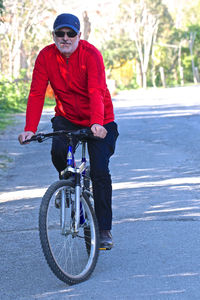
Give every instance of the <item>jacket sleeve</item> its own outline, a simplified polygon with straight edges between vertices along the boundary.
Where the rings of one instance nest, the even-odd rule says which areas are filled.
[[[98,50],[89,52],[91,53],[88,56],[87,64],[88,82],[88,90],[90,102],[90,126],[93,124],[98,124],[103,125],[104,123],[104,100],[106,92],[107,87],[106,84],[105,73],[105,69],[102,55],[101,54]]]
[[[26,120],[25,131],[31,131],[35,133],[37,129],[41,116],[44,103],[45,96],[46,90],[48,83],[48,77],[45,60],[44,55],[41,51],[36,60],[34,68],[32,77],[32,81],[29,95],[28,100],[26,114]]]

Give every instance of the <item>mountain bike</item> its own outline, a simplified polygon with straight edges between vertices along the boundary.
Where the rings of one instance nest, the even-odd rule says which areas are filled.
[[[90,182],[89,169],[86,158],[86,144],[88,139],[93,138],[90,128],[70,132],[62,130],[44,134],[45,133],[39,133],[23,143],[28,143],[34,141],[42,142],[47,139],[56,136],[64,135],[68,138],[67,161],[67,166],[61,173],[62,179],[51,184],[44,195],[41,202],[39,214],[39,231],[41,244],[46,261],[53,272],[60,280],[70,285],[82,282],[89,278],[93,271],[96,265],[99,253],[99,233],[97,221],[94,211],[92,190]],[[82,147],[82,158],[78,166],[73,152],[74,142],[74,137],[78,142],[76,149],[81,143]]]

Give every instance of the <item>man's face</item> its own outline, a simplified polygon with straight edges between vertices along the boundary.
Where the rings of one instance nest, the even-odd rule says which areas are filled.
[[[80,39],[81,33],[76,34],[71,28],[65,27],[63,28],[62,28],[53,32],[53,38],[56,45],[59,51],[64,55],[68,57],[75,51],[78,46],[79,41]],[[65,35],[63,36],[60,35]],[[67,34],[68,32],[68,36]]]

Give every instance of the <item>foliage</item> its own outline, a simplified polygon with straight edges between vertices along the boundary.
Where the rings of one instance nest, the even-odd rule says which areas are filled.
[[[114,34],[111,40],[105,43],[102,49],[106,67],[109,68],[109,75],[115,77],[117,85],[124,86],[122,83],[128,80],[121,79],[117,76],[117,80],[112,70],[118,68],[122,68],[127,61],[134,59],[140,64],[139,71],[140,69],[140,82],[143,78],[143,86],[146,86],[146,75],[150,61],[151,50],[154,46],[156,39],[160,36],[167,38],[167,33],[170,27],[174,23],[166,7],[161,0],[138,0],[134,1],[130,0],[121,0],[120,8],[118,33],[117,38]],[[136,78],[139,74],[134,74],[129,78],[127,86],[130,86],[131,81],[133,87],[135,86]],[[126,77],[130,76],[130,71],[129,74],[122,75]],[[167,32],[164,36],[163,32]]]
[[[196,1],[191,1],[190,3],[183,7],[182,28],[185,30],[187,30],[187,28],[194,25],[195,24],[200,24],[200,17],[199,13],[200,9],[200,0],[194,0]]]
[[[105,43],[102,49],[106,67],[109,68],[109,75],[111,79],[115,79],[117,86],[124,88],[130,86],[131,81],[136,82],[136,74],[134,73],[132,78],[127,81],[128,76],[131,76],[131,72],[126,71],[125,74],[121,71],[125,68],[126,62],[134,58],[137,61],[141,63],[140,69],[144,68],[145,56],[150,60],[146,63],[147,69],[147,80],[148,86],[162,86],[160,70],[161,66],[164,71],[166,83],[167,86],[182,84],[182,79],[184,79],[184,83],[190,83],[194,82],[194,78],[192,64],[199,70],[200,66],[200,19],[196,10],[189,9],[177,10],[175,14],[171,15],[165,5],[159,0],[154,1],[150,0],[121,0],[119,20],[119,29],[117,37],[113,35],[113,39]],[[145,54],[145,34],[144,28],[145,24],[143,18],[143,24],[136,23],[136,19],[141,17],[145,12],[140,9],[145,4],[147,8],[146,13],[150,13],[158,17],[158,27],[153,38],[150,52]],[[193,56],[191,56],[189,45],[192,33],[195,37],[193,48]],[[140,35],[135,40],[133,33],[137,25]],[[198,0],[191,4],[191,7],[200,7],[200,0]],[[184,22],[180,23],[176,22],[181,16],[184,17]],[[118,74],[123,74],[122,80]],[[179,29],[175,26],[179,24]],[[181,76],[181,67],[183,72]],[[114,70],[119,67],[118,71]],[[133,9],[137,10],[133,13]],[[184,25],[180,28],[180,24]],[[137,71],[133,68],[135,72]]]
[[[4,113],[20,112],[24,112],[26,108],[27,102],[30,86],[30,81],[27,81],[25,77],[23,72],[21,72],[19,79],[12,81],[8,81],[7,79],[3,78],[1,79],[0,84],[0,111]],[[45,100],[45,107],[51,107],[55,105],[55,100],[47,97]]]
[[[8,125],[12,124],[13,120],[11,116],[10,115],[10,114],[3,112],[5,111],[1,112],[0,110],[0,130],[1,130],[5,129]]]
[[[180,77],[179,70],[180,64],[183,68],[184,78],[185,83],[193,83],[192,62],[192,58],[190,53],[189,46],[190,36],[192,32],[196,34],[193,51],[194,51],[193,59],[194,59],[195,66],[200,66],[200,26],[196,24],[188,27],[187,30],[173,28],[170,35],[168,39],[168,43],[166,46],[162,46],[162,44],[158,45],[156,53],[157,63],[156,61],[157,75],[160,64],[165,70],[168,85],[175,85],[180,84]],[[181,52],[180,63],[178,56],[179,48],[180,47]],[[157,79],[157,84],[160,84],[160,80],[159,75]]]
[[[11,82],[4,78],[1,79],[0,84],[0,110],[12,112],[19,111],[24,111],[25,106],[27,101],[30,84],[30,82],[25,81],[22,77],[18,79],[12,82]]]
[[[139,19],[142,15],[144,11],[144,6],[149,14],[155,16],[159,21],[159,28],[158,33],[163,36],[163,32],[166,32],[169,28],[173,26],[173,20],[169,12],[167,7],[163,2],[162,0],[121,0],[120,9],[119,21],[122,22],[122,20],[124,20],[128,21],[130,25],[134,25],[133,23],[131,24],[132,17],[134,12],[135,17]],[[134,30],[134,27],[129,29]]]
[[[113,69],[111,73],[112,77],[116,82],[116,84],[117,88],[122,89],[133,89],[138,87],[136,80],[136,75],[135,77],[136,71],[136,60],[134,59],[126,61],[120,68],[117,68]]]
[[[97,32],[96,39],[91,41],[96,45],[100,46],[104,59],[108,78],[115,80],[118,87],[123,88],[136,88],[139,82],[138,78],[147,75],[147,86],[161,86],[160,66],[164,68],[167,85],[176,85],[181,83],[180,74],[180,66],[184,69],[184,83],[193,82],[192,61],[200,69],[200,18],[199,14],[200,6],[200,0],[196,0],[190,3],[186,0],[174,0],[172,6],[168,5],[168,0],[121,0],[104,2],[100,1],[95,10],[87,11],[91,24],[91,34]],[[41,0],[36,1],[26,0],[0,0],[0,41],[0,65],[1,73],[4,77],[0,83],[0,108],[16,110],[26,106],[27,96],[30,83],[25,78],[18,75],[20,70],[24,68],[28,78],[30,78],[35,59],[40,49],[52,42],[49,24],[54,18],[58,10],[62,11],[60,3],[66,6],[66,1],[52,0],[48,2]],[[190,33],[196,33],[192,58],[189,47]],[[78,2],[73,0],[70,6],[77,13]],[[153,27],[151,21],[157,25]],[[109,3],[110,10],[106,8]],[[11,78],[16,78],[13,83]]]
[[[134,44],[127,37],[123,36],[121,39],[113,37],[113,39],[109,41],[105,42],[103,48],[101,49],[103,56],[105,65],[107,72],[107,77],[115,80],[117,87],[122,89],[126,87],[133,88],[137,85],[133,84],[134,72],[133,60],[136,55],[136,50]]]
[[[35,58],[44,40],[50,40],[49,30],[47,29],[46,20],[49,16],[49,8],[47,3],[42,0],[33,1],[29,0],[4,0],[5,10],[2,16],[3,23],[1,25],[0,37],[1,41],[1,54],[0,52],[1,71],[4,76],[9,76],[9,80],[13,77],[18,78],[21,68],[26,68],[28,75],[30,75]]]
[[[119,39],[120,38],[113,37],[113,39],[106,42],[103,46],[101,50],[103,55],[104,60],[106,69],[110,69],[110,70],[121,67],[124,64],[129,60],[133,59],[135,57],[136,51],[136,50],[132,41],[127,38],[123,37]]]
[[[1,16],[5,8],[3,2],[3,0],[0,0],[0,14]]]

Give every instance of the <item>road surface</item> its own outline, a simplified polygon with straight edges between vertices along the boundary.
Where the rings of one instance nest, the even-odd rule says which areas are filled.
[[[0,135],[0,258],[0,300],[60,299],[97,299],[169,300],[200,299],[200,134],[200,86],[191,87],[151,90],[122,92],[113,99],[120,134],[115,154],[111,160],[110,168],[113,176],[113,234],[115,246],[111,251],[101,252],[95,271],[88,281],[74,286],[67,286],[56,278],[47,265],[41,250],[38,232],[38,213],[41,198],[48,185],[58,179],[50,159],[50,142],[20,146],[17,141],[17,135],[24,127],[24,115],[17,115],[15,127],[10,127],[6,133]],[[50,121],[53,113],[49,111],[43,114],[39,128],[40,132],[51,130]]]

